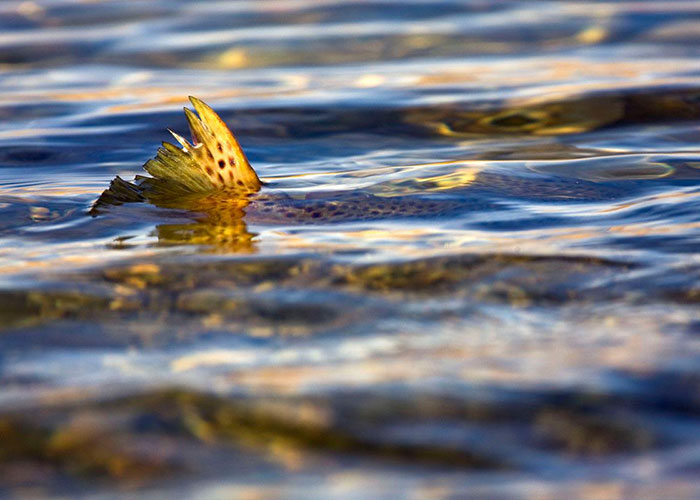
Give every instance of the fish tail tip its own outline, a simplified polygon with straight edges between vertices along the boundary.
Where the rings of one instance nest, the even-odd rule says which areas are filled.
[[[182,147],[187,149],[192,148],[192,144],[191,144],[183,137],[172,130],[168,128],[167,130],[176,140]]]
[[[213,109],[203,101],[200,99],[194,96],[188,96],[188,98],[190,102],[200,114],[202,109],[209,111],[213,111]]]
[[[198,129],[204,127],[204,123],[200,117],[193,111],[185,107],[183,109],[187,120],[190,126],[190,129],[193,135],[193,138],[197,141],[201,141],[201,134],[197,133]]]

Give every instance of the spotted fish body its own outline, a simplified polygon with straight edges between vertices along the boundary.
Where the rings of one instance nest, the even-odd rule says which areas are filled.
[[[317,195],[311,198],[293,198],[277,194],[256,193],[249,196],[245,212],[247,221],[252,223],[287,224],[311,224],[348,222],[379,219],[428,218],[433,219],[473,211],[482,211],[501,207],[498,200],[506,196],[510,200],[545,201],[565,201],[586,202],[617,198],[622,195],[619,189],[595,183],[548,178],[528,178],[481,172],[467,187],[451,189],[449,196],[445,193],[426,195],[376,196],[371,194],[352,192],[322,193],[322,199]]]
[[[198,115],[185,107],[185,112],[193,138],[191,143],[174,132],[170,131],[181,147],[165,142],[155,156],[143,166],[152,177],[137,176],[135,182],[127,182],[117,177],[95,203],[91,212],[94,216],[108,205],[145,201],[164,207],[184,209],[205,214],[209,224],[221,226],[245,219],[246,222],[262,224],[315,224],[331,222],[347,222],[387,218],[420,217],[433,218],[469,210],[478,210],[494,206],[492,195],[544,199],[573,199],[582,201],[615,196],[599,184],[582,182],[560,181],[544,176],[540,179],[518,178],[492,172],[478,172],[463,189],[451,187],[449,196],[444,193],[425,195],[431,189],[431,182],[445,182],[445,176],[418,180],[411,195],[390,196],[351,192],[329,192],[301,198],[261,190],[262,184],[235,137],[217,114],[200,99],[189,97]]]
[[[426,217],[435,218],[458,212],[467,208],[476,208],[478,201],[470,199],[452,200],[425,199],[414,196],[380,197],[366,194],[355,196],[344,194],[328,194],[325,199],[296,199],[280,196],[269,196],[261,194],[251,196],[249,204],[246,208],[246,220],[252,223],[267,224],[316,224],[332,222],[336,223],[391,218]],[[482,208],[486,205],[482,202]]]

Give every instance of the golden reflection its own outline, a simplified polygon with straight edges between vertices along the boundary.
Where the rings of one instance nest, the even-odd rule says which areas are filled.
[[[448,190],[466,187],[475,181],[478,175],[478,170],[469,168],[466,168],[449,174],[422,178],[417,178],[416,181],[426,186],[428,191],[437,191]]]
[[[107,88],[82,89],[78,91],[66,90],[44,92],[40,98],[48,101],[71,102],[88,102],[93,101],[102,105],[110,101],[123,100],[127,94],[131,100],[136,102],[108,105],[100,110],[105,113],[116,114],[150,110],[167,107],[174,105],[183,105],[188,101],[183,98],[181,89],[164,87],[147,82],[140,86],[136,86],[130,83],[127,76],[125,80]],[[301,75],[287,77],[277,88],[221,89],[211,90],[207,93],[209,100],[247,97],[275,97],[297,94],[307,86],[308,78]],[[12,94],[12,99],[19,101],[36,101],[37,95],[19,93]],[[155,76],[145,72],[139,72],[138,79],[145,79]],[[57,129],[53,128],[51,132],[56,133]],[[49,130],[45,128],[44,133],[48,134]],[[31,133],[28,129],[25,134]],[[71,129],[66,129],[67,134]]]
[[[584,44],[595,44],[599,43],[603,41],[607,38],[609,34],[609,30],[607,30],[603,27],[599,25],[595,25],[587,28],[580,32],[576,35],[576,39],[580,42]]]
[[[32,1],[23,1],[17,5],[16,10],[17,13],[27,18],[34,20],[38,20],[44,17],[45,13],[45,8],[40,5],[36,2]]]
[[[556,102],[512,104],[502,110],[484,111],[456,110],[452,107],[442,109],[437,107],[418,109],[406,113],[405,118],[407,122],[432,129],[438,134],[453,137],[468,137],[475,134],[515,134],[556,135],[580,133],[606,125],[622,118],[625,111],[624,102],[619,98],[592,97],[575,101],[562,101]]]
[[[238,48],[232,48],[227,50],[226,50],[219,55],[216,61],[216,66],[222,69],[236,69],[243,68],[249,65],[250,61],[247,53],[244,49]]]
[[[692,86],[695,82],[681,74],[686,70],[677,60],[671,59],[605,61],[575,58],[533,58],[512,62],[506,68],[496,63],[485,64],[474,62],[460,66],[452,64],[448,67],[439,67],[429,72],[417,69],[411,80],[406,80],[405,86],[420,87],[447,86],[458,85],[501,86],[506,80],[509,86],[521,86],[528,87],[546,83],[546,92],[539,92],[531,96],[514,99],[510,102],[515,107],[539,104],[554,100],[573,99],[577,96],[590,95],[598,91],[626,90],[630,81],[636,81],[640,88],[648,87],[655,88],[665,84],[674,85],[687,84]],[[659,76],[673,74],[673,78]],[[650,73],[650,68],[654,68],[654,72]]]
[[[189,244],[210,246],[212,250],[228,252],[251,252],[255,250],[253,239],[255,235],[249,231],[244,219],[246,208],[250,202],[247,196],[231,190],[227,190],[208,195],[189,195],[175,199],[157,194],[151,194],[148,198],[149,202],[161,207],[182,209],[196,214],[192,223],[160,224],[156,226],[155,233],[161,244]]]
[[[62,215],[59,211],[52,211],[46,207],[40,206],[31,206],[29,210],[30,210],[30,217],[33,222],[45,222],[55,220]]]
[[[355,86],[362,88],[369,88],[376,87],[380,86],[386,82],[386,78],[384,76],[377,74],[366,74],[361,76],[355,81]]]

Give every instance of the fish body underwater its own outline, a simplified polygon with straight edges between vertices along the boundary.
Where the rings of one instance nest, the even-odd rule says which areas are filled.
[[[237,140],[223,121],[206,103],[194,97],[189,97],[198,115],[185,107],[185,112],[192,136],[192,143],[170,130],[181,147],[164,142],[156,156],[145,164],[144,169],[151,177],[139,176],[131,183],[117,176],[93,205],[90,213],[97,216],[112,206],[135,202],[147,202],[160,207],[182,209],[206,214],[208,221],[219,225],[240,220],[256,224],[285,225],[347,222],[378,219],[421,218],[435,218],[472,210],[485,210],[495,206],[494,198],[498,196],[544,200],[594,201],[616,197],[616,190],[597,183],[546,176],[528,178],[483,171],[466,175],[458,174],[416,179],[411,194],[403,195],[348,191],[315,192],[311,195],[293,196],[272,190],[267,190],[248,160]]]

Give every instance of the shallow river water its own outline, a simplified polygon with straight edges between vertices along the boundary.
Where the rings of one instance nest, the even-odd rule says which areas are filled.
[[[553,499],[694,498],[700,496],[700,142],[700,1],[388,1],[270,0],[229,2],[6,0],[0,8],[0,497],[43,498]],[[87,213],[115,175],[131,180],[172,130],[185,134],[187,95],[202,97],[231,126],[265,184],[263,191],[287,206],[320,203],[353,208],[294,220],[252,217],[221,203],[210,206],[127,204]]]

